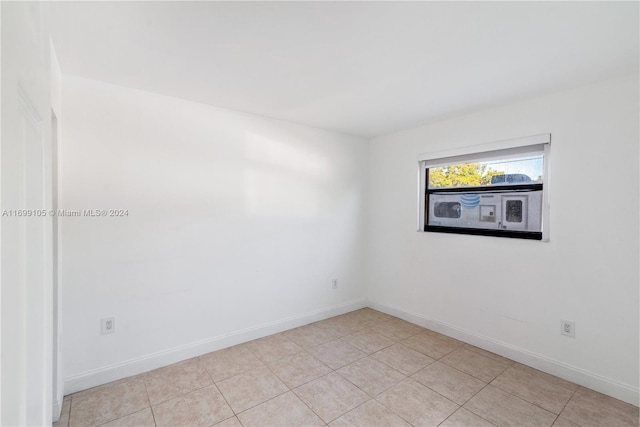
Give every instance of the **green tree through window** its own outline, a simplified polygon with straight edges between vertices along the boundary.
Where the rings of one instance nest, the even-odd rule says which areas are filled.
[[[487,185],[491,184],[491,177],[498,175],[503,175],[504,171],[498,171],[491,169],[488,165],[479,163],[467,163],[463,164],[450,165],[443,167],[429,168],[429,188],[461,187]]]

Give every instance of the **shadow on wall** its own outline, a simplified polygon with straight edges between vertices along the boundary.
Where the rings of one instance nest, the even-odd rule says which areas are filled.
[[[251,166],[244,171],[244,192],[245,214],[254,216],[313,218],[320,216],[328,210],[331,202],[329,187],[333,171],[329,158],[301,144],[290,144],[253,133],[248,133],[245,143],[245,154]]]

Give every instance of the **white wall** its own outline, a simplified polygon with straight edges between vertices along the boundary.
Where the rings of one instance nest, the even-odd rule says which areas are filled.
[[[65,393],[81,389],[325,316],[328,310],[349,310],[363,305],[365,287],[361,276],[363,200],[367,161],[366,140],[74,77],[63,76],[63,120],[61,152],[61,209],[127,209],[129,217],[89,218],[61,217],[61,238]],[[115,316],[116,334],[100,336],[100,317]],[[331,289],[331,278],[339,278],[339,290]]]
[[[639,163],[638,104],[638,76],[631,76],[419,127],[371,140],[370,201],[368,212],[368,296],[373,306],[428,324],[443,331],[623,399],[638,404],[639,275],[638,202]],[[490,237],[416,232],[416,156],[421,153],[533,135],[551,132],[551,239],[550,243]],[[560,336],[561,319],[576,321],[576,339]]]

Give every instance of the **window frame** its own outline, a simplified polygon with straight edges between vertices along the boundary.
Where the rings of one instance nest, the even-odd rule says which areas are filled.
[[[549,202],[550,186],[549,172],[550,168],[550,155],[551,133],[543,134],[501,141],[444,151],[425,153],[418,156],[418,215],[417,232],[436,232],[462,234],[481,235],[530,239],[548,242],[550,238],[550,227],[549,220],[550,206]],[[509,190],[542,190],[541,232],[438,226],[431,226],[427,224],[429,195],[440,193],[467,192],[501,192]],[[429,168],[439,167],[447,165],[514,158],[525,155],[543,155],[543,175],[542,183],[518,184],[508,184],[496,186],[482,186],[439,189],[429,189],[427,172]]]

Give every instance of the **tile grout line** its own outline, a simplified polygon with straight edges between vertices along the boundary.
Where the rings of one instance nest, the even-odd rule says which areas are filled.
[[[352,364],[371,356],[376,353],[384,350],[396,344],[401,343],[401,341],[408,339],[414,336],[425,332],[421,331],[402,339],[396,340],[372,329],[375,325],[370,326],[366,326],[362,329],[343,336],[336,339],[339,339],[345,343],[352,346],[357,349],[364,352],[365,356],[339,368],[342,369]],[[346,337],[358,333],[369,330],[382,336],[393,341],[393,343],[388,346],[383,347],[376,351],[371,353],[364,351],[364,349],[357,347],[345,340],[342,339]],[[390,366],[389,367],[395,371],[401,374],[404,378],[399,382],[388,387],[380,393],[373,397],[367,392],[337,371],[327,365],[332,372],[337,374],[342,378],[347,381],[354,386],[367,395],[369,398],[368,400],[362,403],[363,404],[370,400],[376,400],[376,402],[381,403],[375,399],[376,397],[398,384],[404,381],[411,376],[408,376],[394,368]],[[281,381],[279,377],[272,370],[268,365],[268,364],[260,359],[262,362],[273,375]],[[311,380],[305,383],[295,387],[296,388],[300,387],[304,385],[330,374],[331,372],[329,372],[313,380]],[[327,424],[334,421],[344,415],[350,412],[356,408],[352,408],[352,409],[327,422]],[[308,406],[306,402],[298,397],[294,390],[290,388],[289,390],[291,391],[315,414],[315,411]],[[308,351],[308,349],[303,348],[300,346],[302,350],[295,354],[299,354],[305,352],[309,354],[315,358],[315,356]],[[277,397],[282,394],[275,396],[272,398],[262,402],[254,407],[259,406],[259,405]],[[297,345],[294,341],[287,338],[283,333],[283,338]],[[249,346],[249,350],[254,354],[257,358],[258,356]],[[445,396],[443,396],[436,392],[437,394],[450,401],[452,401]],[[446,354],[441,357],[441,358],[458,349],[457,348]],[[392,321],[394,319],[387,319],[389,320],[379,323],[384,323]],[[458,406],[458,410],[461,406],[455,402],[451,402]],[[382,404],[382,406],[394,413],[390,408],[388,408]],[[271,362],[274,362],[285,358],[279,358]],[[320,419],[324,421],[324,419],[317,414],[316,414]],[[323,343],[318,345],[319,346],[327,343]],[[310,326],[317,322],[309,324]],[[382,364],[384,362],[378,361]],[[245,410],[251,409],[250,407]],[[439,337],[433,337],[437,339]],[[336,340],[331,340],[330,342]],[[285,356],[286,358],[290,356]],[[289,386],[285,384],[285,386]],[[461,346],[457,347],[460,348]],[[405,418],[400,417],[403,419]],[[443,341],[445,340],[440,340]],[[315,347],[310,347],[313,348]],[[375,360],[377,359],[372,359]]]
[[[446,353],[439,357],[433,357],[427,354],[420,351],[407,346],[409,348],[415,351],[417,351],[437,361],[438,361],[443,358],[456,351],[463,347],[463,345],[459,345],[459,346]],[[442,342],[446,342],[446,341],[438,337],[437,337],[427,334],[428,335],[432,338]],[[399,342],[401,343],[413,337],[410,337],[406,339]],[[413,336],[414,337],[421,334],[422,333],[420,333]]]
[[[366,353],[366,352],[343,339],[342,338],[358,333],[370,328],[365,327],[364,329],[357,331],[352,332],[354,333],[344,335],[334,340],[328,342],[339,340],[348,345],[364,353],[366,355],[362,357],[344,365],[337,369],[333,369],[333,368],[327,365],[332,371],[322,376],[330,375],[328,374],[332,373],[336,373],[339,377],[344,379],[366,394],[369,399],[344,413],[343,413],[331,421],[327,422],[321,417],[318,417],[322,420],[325,421],[327,425],[352,411],[366,403],[371,400],[375,400],[370,395],[355,384],[353,384],[350,380],[339,373],[338,370],[364,359],[371,355]],[[299,399],[304,402],[306,406],[306,403],[303,399]],[[316,356],[312,354],[313,358]],[[325,343],[320,345],[327,344]]]
[[[152,405],[151,404],[148,389],[146,383],[145,378],[142,378],[142,381],[145,388],[145,391],[147,395],[147,399],[149,403],[149,407],[151,411],[154,422],[154,425],[157,427],[157,423],[155,417],[155,416]]]
[[[562,412],[561,410],[557,415],[550,411],[532,402],[531,402],[497,386],[492,384],[492,382],[510,368],[511,368],[516,361],[506,358],[502,357],[511,363],[507,363],[500,360],[497,360],[475,351],[471,348],[467,347],[470,345],[468,343],[464,343],[451,351],[443,355],[439,358],[434,358],[434,362],[431,363],[418,371],[422,370],[436,362],[444,363],[444,365],[461,373],[467,375],[486,384],[479,390],[466,400],[462,405],[458,405],[457,402],[452,402],[460,407],[450,415],[447,419],[461,408],[470,400],[478,394],[483,390],[489,385],[491,385],[510,395],[511,395],[527,403],[529,403],[556,416],[556,420]],[[505,368],[490,381],[486,382],[479,378],[469,373],[463,371],[442,361],[442,359],[458,350],[465,348],[476,355],[488,360],[501,364],[506,365]],[[446,399],[451,400],[447,397],[425,385],[418,382],[420,384],[426,387],[430,390],[436,393]],[[403,341],[412,337],[420,334],[420,332],[409,337],[405,338],[397,342],[401,344]],[[565,407],[573,397],[576,391],[574,390],[570,399],[565,403]],[[468,410],[483,419],[485,419],[467,408],[464,409]],[[432,336],[432,337],[441,341],[445,341],[436,336]],[[411,377],[416,374],[408,375],[408,378],[412,378],[415,382],[416,380]],[[418,352],[428,357],[432,357],[421,352]],[[548,383],[550,381],[543,380]],[[492,424],[489,420],[485,420]],[[417,350],[409,348],[412,350],[417,351]],[[370,356],[376,353],[372,353]],[[565,390],[571,391],[569,390],[565,388]],[[423,328],[427,330],[427,328]],[[443,422],[447,420],[445,419]]]
[[[451,414],[444,420],[440,423],[437,425],[440,426],[444,423],[461,409],[468,411],[479,418],[485,421],[494,426],[498,427],[497,425],[474,413],[468,409],[463,407],[461,404],[458,409]]]
[[[559,416],[562,411],[562,410],[557,414],[556,414],[548,409],[545,408],[534,402],[532,402],[523,397],[519,396],[516,394],[504,389],[501,387],[492,383],[498,378],[496,376],[492,382],[488,384],[508,394],[526,402],[537,407],[538,408],[548,412],[556,416],[556,418],[559,417]],[[571,396],[567,401],[563,407],[563,410],[573,396],[574,392],[573,392]]]
[[[219,388],[217,384],[214,381],[213,384],[224,400],[227,405],[231,410],[233,414],[233,416],[236,416],[237,414],[233,408],[231,406],[227,399]],[[229,418],[231,418],[230,416]]]
[[[372,396],[366,391],[353,382],[348,378],[340,373],[336,371],[336,373],[349,382],[362,391],[368,396],[373,399],[374,399],[381,394],[400,383],[405,381],[408,377],[405,375],[401,373],[404,377],[403,379],[392,385],[386,388],[375,396]],[[352,363],[355,363],[359,361],[356,361]],[[350,365],[346,365],[345,367],[349,366]],[[359,359],[362,360],[364,359]]]
[[[557,421],[564,411],[567,405],[569,404],[576,394],[578,390],[578,388],[576,388],[573,392],[571,396],[567,401],[560,412],[557,416],[555,420],[554,421],[554,425],[556,421]],[[572,422],[580,426],[582,425],[574,421],[570,421]]]
[[[418,352],[403,345],[399,342],[393,345],[401,345],[411,351],[413,351],[419,354],[432,360],[432,362],[430,362],[416,371],[412,373],[408,374],[401,372],[404,376],[411,377],[422,370],[436,362],[438,361],[422,353]],[[376,360],[388,366],[397,370],[397,368],[395,368],[385,361],[374,358]],[[386,349],[384,349],[370,355],[369,357],[373,356],[385,350]]]
[[[562,410],[557,414],[545,408],[534,402],[528,400],[497,385],[493,384],[496,379],[502,375],[509,369],[514,369],[513,364],[508,367],[503,372],[499,374],[488,384],[502,391],[531,404],[552,414],[556,416],[556,420],[557,420],[577,391],[579,389],[570,390],[562,386],[556,386],[558,387],[570,392],[572,394],[563,406]],[[543,378],[538,378],[548,384],[553,385],[551,382]]]
[[[492,352],[488,351],[476,346],[472,345],[468,343],[465,343],[463,347],[479,355],[481,355],[488,358],[500,363],[506,363],[499,360],[495,359],[485,355],[481,352],[476,351],[476,349],[492,354],[493,354],[502,359],[504,359],[510,362],[510,366],[516,363],[518,363],[513,360],[505,357]]]
[[[238,415],[242,414],[263,404],[270,401],[275,399],[289,392],[293,392],[292,390],[287,387],[287,390],[269,398],[252,406],[245,409],[237,413],[236,414],[232,407],[233,412],[236,417],[240,421]]]
[[[306,405],[306,404],[303,400],[299,398],[292,388],[291,388],[275,374],[266,362],[262,361],[254,351],[249,347],[248,348],[250,352],[252,352],[253,355],[260,360],[269,372],[272,375],[282,383],[287,389],[287,391],[286,391],[261,402],[257,404],[238,413],[237,414],[233,408],[231,408],[235,415],[238,420],[242,424],[239,417],[236,415],[238,415],[247,411],[263,404],[267,402],[283,395],[289,392],[293,393],[295,397],[301,401]],[[283,338],[287,340],[288,341],[292,342],[302,350],[292,355],[290,355],[292,356],[303,352],[308,352],[303,348],[287,338],[283,335]],[[287,356],[284,357],[273,361],[271,362],[275,362],[291,356]],[[318,416],[320,420],[324,421],[323,419],[316,414],[316,416]],[[315,414],[315,413],[310,407],[309,409]],[[331,369],[330,366],[329,369]]]
[[[194,392],[199,391],[211,386],[211,385],[216,383],[211,382],[213,383],[212,384],[208,384],[203,386],[194,388],[188,391],[182,392],[167,399],[150,406],[151,407],[156,407],[164,404],[172,400],[183,397]]]
[[[449,368],[453,369],[457,371],[481,382],[485,385],[470,397],[462,404],[459,404],[448,397],[415,379],[413,377],[414,374],[411,376],[409,378],[439,395],[451,401],[457,405],[461,408],[470,400],[484,389],[488,385],[490,384],[471,376],[471,375],[467,374],[452,367]],[[432,365],[437,362],[437,360],[420,370],[426,369],[427,367]],[[444,365],[448,367],[450,365]]]
[[[372,397],[365,391],[331,367],[325,364],[331,371],[313,380],[307,382],[296,387],[297,388],[302,387],[302,386],[318,379],[334,373],[348,382],[357,388],[365,394],[369,399],[355,407],[358,407],[370,400],[376,399]],[[343,337],[354,334],[359,333],[367,328],[359,331],[356,331],[351,334],[344,335],[344,336],[328,342],[335,341],[339,339],[346,344],[351,346],[363,352],[365,356],[343,366],[338,369],[341,369],[366,358],[370,356],[370,354],[368,354],[357,347],[346,341],[342,340]],[[353,408],[341,414],[335,418],[329,421],[324,420],[324,418],[320,417],[304,400],[297,395],[293,389],[291,390],[295,395],[300,400],[315,414],[327,425],[350,412],[356,408]],[[315,358],[315,356],[309,352],[310,355]],[[325,343],[320,345],[327,344]]]
[[[436,360],[439,362],[451,368],[470,376],[487,384],[489,384],[493,381],[499,376],[503,374],[510,366],[506,366],[502,371],[495,376],[488,382],[484,381],[483,379],[479,378],[472,374],[464,371],[454,366],[450,365],[444,361],[440,360],[463,347],[461,347]],[[486,359],[502,364],[502,363],[477,353],[474,355],[480,356]]]
[[[413,425],[410,421],[406,419],[401,415],[397,413],[391,408],[388,407],[378,400],[377,398],[382,394],[394,387],[410,378],[414,381],[411,377],[406,375],[392,367],[389,367],[395,370],[405,377],[402,380],[388,387],[381,392],[377,394],[373,397],[367,392],[354,383],[348,378],[336,371],[334,372],[339,375],[367,395],[370,399],[357,406],[360,406],[370,400],[374,400],[381,405],[386,409],[393,413],[405,421],[409,424],[413,426]],[[450,401],[458,407],[456,411],[462,406],[444,396],[427,387],[430,390],[436,393],[440,396]],[[366,358],[376,353],[371,353],[373,354],[369,354],[363,358],[359,359],[344,366],[341,369]],[[337,419],[346,414],[352,411],[350,410],[336,418]],[[378,351],[386,349],[386,347]],[[418,383],[423,386],[425,385]],[[335,419],[331,421],[332,423]]]
[[[478,414],[471,409],[464,406],[468,403],[468,402],[480,393],[487,387],[491,384],[487,383],[486,384],[486,385],[476,393],[472,396],[462,405],[460,407],[465,409],[484,420],[494,425],[496,425],[494,423],[486,419],[482,416]]]
[[[334,421],[363,405],[371,400],[373,400],[370,395],[337,372],[337,370],[328,365],[321,360],[317,359],[315,355],[310,352],[308,353],[312,356],[328,367],[331,371],[315,379],[300,385],[296,388],[302,387],[304,385],[333,373],[338,375],[353,385],[368,396],[369,399],[346,412],[341,414],[331,421],[327,421],[318,414],[301,398],[297,394],[293,389],[291,390],[298,399],[312,412],[321,420],[325,423],[325,427]],[[339,340],[361,352],[362,350],[341,338],[357,333],[362,331],[356,331],[351,334],[346,334],[311,348],[319,347],[322,345]],[[355,360],[337,369],[341,369],[351,364],[368,357],[367,353],[363,352],[365,356]]]
[[[292,389],[291,391],[298,400],[299,400],[314,414],[326,425],[330,424],[324,420],[318,413],[311,408],[307,402],[295,393],[296,392]],[[329,375],[331,373],[335,372],[335,370],[324,375],[323,376]]]
[[[559,414],[555,414],[552,412],[535,404],[524,399],[514,394],[500,388],[490,383],[486,386],[491,386],[527,404],[529,404],[550,414],[555,416],[554,421],[554,423],[558,416],[559,418]],[[470,408],[464,408],[466,409],[472,412],[473,412]],[[474,395],[474,397],[482,391],[481,389],[479,392]],[[480,415],[474,412],[476,415],[480,416]],[[485,387],[484,386],[483,391]]]
[[[293,389],[291,389],[291,392],[306,406],[322,421],[327,425],[330,423],[326,421],[320,415],[309,406],[310,405],[296,393],[295,390],[296,389],[303,386],[304,384],[300,386]],[[332,371],[325,374],[312,381],[314,381],[329,375],[332,373],[336,373],[333,369]],[[310,383],[308,382],[309,383],[304,383],[306,384]]]
[[[224,400],[226,404],[229,408],[233,414],[232,417],[226,418],[229,419],[235,417],[238,421],[242,425],[235,411],[231,406],[213,378],[204,364],[200,359],[200,356],[198,356],[198,361],[204,366],[202,366],[204,370],[207,374],[213,385]],[[213,427],[213,425],[217,424],[226,420],[227,419],[224,419],[212,425],[211,427]]]
[[[317,414],[307,404],[307,403],[296,394],[293,388],[291,388],[285,383],[278,376],[270,367],[267,362],[263,361],[249,345],[247,348],[251,353],[255,357],[261,362],[263,366],[283,384],[288,390],[261,402],[255,405],[240,412],[236,413],[233,408],[231,408],[239,422],[242,423],[237,416],[238,415],[256,407],[271,400],[283,395],[288,392],[292,392],[294,396],[298,399],[314,413],[318,418],[324,422],[324,419]],[[282,337],[288,341],[292,342],[302,350],[290,356],[285,356],[285,357],[273,360],[272,362],[276,362],[284,359],[287,357],[291,357],[302,353],[306,353],[318,361],[318,359],[306,349],[300,346],[293,341],[288,338],[283,334]],[[317,378],[308,381],[294,388],[300,387],[310,382],[314,381],[335,371],[330,367],[320,360],[319,362],[328,367],[331,371]],[[232,378],[239,375],[241,375],[244,373],[241,373],[231,377],[226,378],[222,381]],[[220,391],[225,399],[224,394]],[[322,343],[317,346],[323,345]],[[331,340],[327,342],[335,341]],[[213,382],[215,383],[217,388],[217,383]],[[312,323],[308,325],[312,325]]]
[[[147,407],[149,408],[144,408],[140,410],[130,413],[114,419],[106,421],[106,422],[94,425],[96,426],[94,427],[100,427],[110,423],[116,421],[120,420],[131,415],[133,415],[143,411],[147,409],[150,409],[151,411],[151,407]],[[155,417],[154,419],[154,426],[155,424]]]
[[[458,349],[456,349],[451,352],[436,359],[434,357],[434,362],[430,363],[427,367],[437,362],[438,362],[446,366],[472,378],[482,382],[487,385],[490,384],[486,382],[481,379],[480,379],[453,366],[451,366],[441,361],[443,358],[457,350]],[[421,369],[421,370],[426,368],[426,367]],[[429,356],[427,355],[427,357],[431,357]]]

